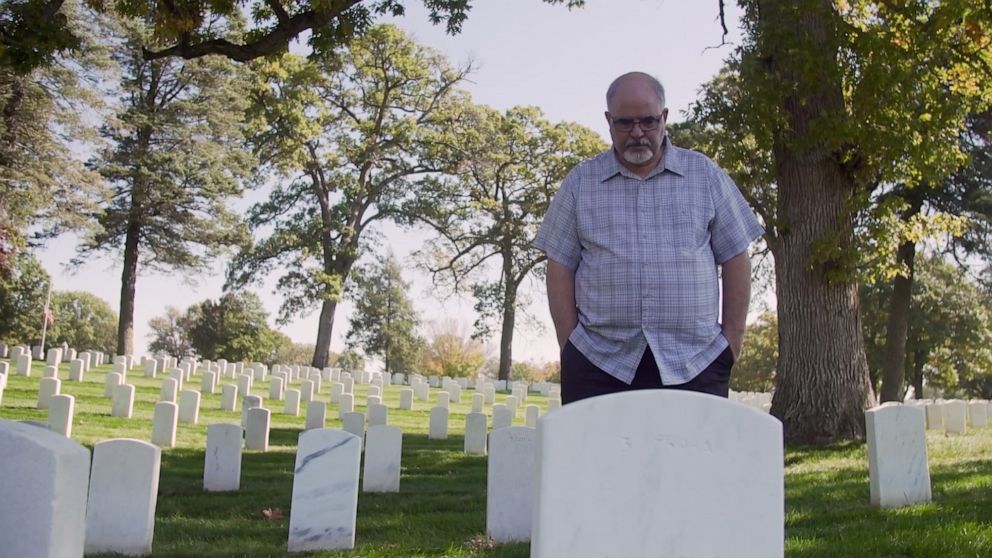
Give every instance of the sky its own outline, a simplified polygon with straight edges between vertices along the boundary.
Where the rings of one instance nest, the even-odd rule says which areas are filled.
[[[727,20],[730,32],[723,47],[717,0],[587,0],[585,8],[569,10],[562,5],[549,5],[537,0],[477,0],[459,35],[451,36],[430,24],[420,2],[409,1],[405,17],[384,20],[398,25],[419,42],[443,52],[455,64],[471,60],[475,69],[464,86],[476,102],[501,110],[516,106],[538,106],[549,120],[576,122],[597,131],[608,141],[608,130],[603,115],[605,90],[614,77],[633,70],[648,72],[661,80],[665,87],[671,122],[683,121],[683,112],[695,99],[699,88],[714,76],[739,40],[739,10],[727,1]],[[135,349],[138,355],[147,354],[149,319],[163,314],[169,305],[182,310],[194,303],[221,297],[226,260],[216,260],[189,274],[140,272],[136,288]],[[78,238],[68,235],[50,241],[36,253],[54,280],[54,289],[87,291],[105,299],[116,312],[119,308],[121,261],[111,257],[95,258],[72,273],[64,266],[74,255]],[[412,282],[411,297],[425,322],[452,321],[468,334],[475,318],[471,296],[438,300],[427,276],[417,271],[408,256],[426,240],[427,234],[384,226],[385,244],[406,264],[405,279]],[[541,363],[558,359],[558,350],[542,284],[532,283],[524,287],[534,324],[518,324],[514,337],[513,358]],[[277,328],[298,343],[315,342],[319,307],[309,315]],[[342,351],[352,305],[347,300],[338,305],[331,350]],[[274,278],[253,291],[261,297],[273,322],[282,298],[273,290]],[[491,339],[491,354],[497,356],[498,339]],[[247,206],[248,199],[236,205]]]

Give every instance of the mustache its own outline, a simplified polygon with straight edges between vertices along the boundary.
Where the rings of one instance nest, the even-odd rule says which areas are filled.
[[[651,147],[650,141],[646,138],[642,138],[638,139],[631,139],[626,142],[625,145],[626,148],[635,147],[640,147],[642,146],[647,147]]]

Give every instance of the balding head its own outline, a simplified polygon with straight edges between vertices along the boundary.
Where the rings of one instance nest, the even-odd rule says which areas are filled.
[[[636,87],[648,86],[653,90],[659,101],[661,107],[665,107],[665,93],[664,88],[660,82],[652,76],[643,72],[635,72],[637,71],[624,74],[615,79],[610,85],[606,93],[607,109],[611,111],[612,102],[618,90],[622,88],[631,86]]]

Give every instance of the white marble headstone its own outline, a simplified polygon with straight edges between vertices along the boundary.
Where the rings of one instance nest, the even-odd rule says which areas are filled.
[[[340,382],[334,382],[331,384],[330,397],[330,403],[339,403],[341,395],[344,393],[344,384]]]
[[[251,409],[255,408],[259,408],[263,406],[263,401],[260,396],[252,395],[248,395],[242,398],[242,420],[241,418],[242,425],[247,431],[248,419],[248,414]]]
[[[431,409],[429,424],[429,439],[434,439],[445,440],[448,436],[448,409],[440,406],[436,406]]]
[[[284,395],[285,399],[284,404],[284,414],[294,416],[298,416],[300,412],[300,399],[301,395],[299,390],[291,388],[284,391]]]
[[[247,414],[247,425],[245,439],[245,446],[247,449],[258,450],[263,452],[268,451],[270,428],[270,410],[263,407],[250,407]]]
[[[17,375],[22,376],[31,376],[32,360],[33,360],[30,354],[21,354],[16,360],[16,371]]]
[[[54,378],[42,378],[39,383],[38,394],[36,406],[39,409],[48,409],[52,396],[60,394],[61,384],[60,379]]]
[[[384,425],[388,423],[388,408],[384,405],[380,403],[374,403],[367,406],[368,417],[368,425],[370,426]]]
[[[370,426],[365,436],[365,448],[364,471],[362,486],[363,492],[398,492],[400,485],[402,442],[402,433],[398,427],[383,425]]]
[[[313,401],[308,404],[307,409],[305,427],[306,430],[324,428],[326,421],[326,403],[321,401]]]
[[[207,445],[205,455],[203,486],[205,491],[239,491],[240,484],[242,453],[242,439],[243,429],[237,424],[218,423],[207,426]]]
[[[217,378],[217,374],[213,371],[204,369],[201,380],[201,393],[208,394],[213,394],[216,392]]]
[[[947,433],[952,433],[961,434],[966,432],[967,414],[967,406],[965,402],[960,400],[952,400],[943,403],[945,423],[945,428]]]
[[[301,386],[300,390],[301,396],[301,401],[308,403],[314,398],[314,381],[307,379],[301,382]]]
[[[346,414],[354,411],[354,403],[353,394],[349,393],[344,393],[340,396],[338,405],[339,407],[339,420],[343,420],[345,415]]]
[[[538,405],[532,404],[528,404],[525,409],[525,425],[532,428],[536,428],[538,420],[540,416],[540,409]]]
[[[485,455],[487,448],[488,418],[486,414],[479,412],[473,412],[466,415],[465,420],[464,451],[466,454]]]
[[[269,399],[272,401],[283,401],[284,393],[285,386],[283,378],[278,376],[270,376],[269,380],[270,382]]]
[[[188,424],[198,424],[201,393],[195,390],[183,390],[180,397],[178,413],[178,422]]]
[[[115,387],[113,392],[112,403],[112,417],[131,418],[133,413],[133,406],[135,394],[135,387],[130,384],[123,384]]]
[[[221,390],[222,390],[221,403],[220,407],[222,411],[237,412],[237,404],[239,397],[238,386],[233,384],[223,384]]]
[[[512,426],[513,416],[509,408],[503,404],[494,404],[492,407],[493,423],[492,427],[494,431],[498,429]]]
[[[87,553],[115,552],[127,555],[143,555],[152,552],[155,513],[158,491],[161,451],[159,447],[140,440],[128,439],[113,439],[97,443],[94,448],[92,470],[86,514],[86,532],[85,549]]]
[[[778,419],[727,399],[688,391],[641,390],[589,398],[566,406],[544,417],[538,426],[537,474],[531,547],[532,558],[627,556],[653,556],[663,551],[668,556],[722,556],[766,558],[784,556],[784,480],[782,428]]]
[[[160,401],[169,402],[177,402],[178,382],[175,378],[169,377],[165,377],[160,390]]]
[[[486,526],[487,534],[498,543],[530,541],[535,480],[536,429],[526,427],[506,427],[493,431],[489,439],[489,452],[487,474],[487,499]]]
[[[110,373],[105,377],[104,397],[110,399],[112,398],[114,389],[117,386],[123,384],[123,377],[118,373]]]
[[[399,409],[404,410],[413,410],[413,389],[405,388],[400,391],[399,405]]]
[[[52,397],[49,403],[48,418],[48,425],[49,429],[67,437],[71,437],[74,413],[74,397],[70,395],[59,394]]]
[[[931,488],[926,443],[924,409],[896,403],[883,405],[865,411],[871,504],[885,508],[898,507],[931,501]]]
[[[974,400],[968,402],[968,414],[970,427],[979,428],[984,428],[988,423],[988,405],[986,401],[982,400]]]
[[[75,381],[83,381],[85,370],[83,361],[80,359],[75,359],[70,361],[69,375],[69,379]]]
[[[77,558],[83,557],[86,505],[90,466],[90,451],[83,446],[57,433],[25,424],[0,419],[0,527],[0,554],[14,558],[27,557]]]
[[[361,445],[359,437],[341,430],[325,428],[305,431],[299,436],[294,474],[288,545],[289,552],[353,549],[355,543],[359,474],[361,455]]]
[[[153,416],[152,443],[162,447],[166,447],[170,448],[175,446],[178,409],[177,403],[161,401],[155,404]]]
[[[365,429],[365,416],[363,413],[355,412],[349,412],[344,414],[342,419],[344,432],[345,431],[359,437],[360,439],[364,437]]]

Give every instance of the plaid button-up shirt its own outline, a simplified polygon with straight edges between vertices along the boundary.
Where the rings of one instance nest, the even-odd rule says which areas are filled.
[[[717,267],[743,251],[764,232],[734,183],[716,164],[702,154],[673,146],[666,136],[663,158],[656,169],[644,180],[621,165],[612,149],[578,165],[569,173],[552,202],[533,245],[575,273],[575,289],[579,323],[569,340],[590,362],[620,380],[630,384],[646,348],[649,344],[665,385],[683,384],[694,378],[728,346],[719,326],[719,292]]]

